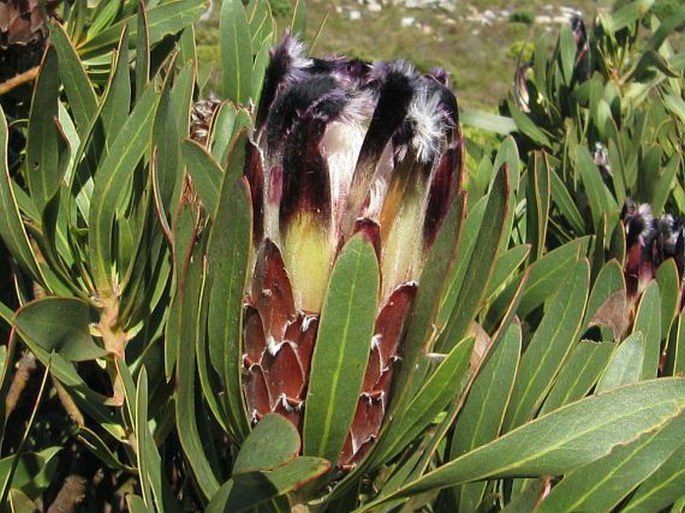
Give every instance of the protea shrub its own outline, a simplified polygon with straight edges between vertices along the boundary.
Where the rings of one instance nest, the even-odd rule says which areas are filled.
[[[245,304],[243,361],[245,397],[250,420],[255,423],[270,412],[280,413],[301,430],[305,411],[316,397],[307,397],[311,361],[316,351],[317,329],[332,269],[347,242],[360,237],[373,247],[380,271],[377,309],[373,331],[367,342],[369,356],[353,420],[338,462],[343,468],[358,463],[376,438],[390,399],[393,370],[402,354],[402,338],[425,259],[460,183],[462,150],[456,99],[448,88],[443,70],[422,74],[404,61],[366,63],[345,58],[313,59],[306,57],[304,46],[289,34],[281,44],[273,49],[246,159],[245,175],[249,182],[253,204],[255,257],[252,277]]]

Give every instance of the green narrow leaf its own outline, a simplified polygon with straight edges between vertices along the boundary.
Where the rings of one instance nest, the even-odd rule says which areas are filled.
[[[645,340],[643,334],[638,331],[627,337],[615,350],[600,377],[596,387],[596,392],[603,392],[619,386],[634,383],[639,381],[643,371],[645,352]]]
[[[545,154],[540,152],[534,152],[533,157],[533,168],[528,180],[527,203],[526,211],[528,218],[528,226],[527,239],[531,244],[531,254],[532,260],[537,260],[541,257],[546,245],[546,238],[551,199],[550,182],[550,170]]]
[[[613,449],[657,428],[681,414],[685,408],[685,378],[663,378],[618,388],[571,404],[534,420],[497,439],[466,454],[427,474],[379,501],[371,502],[359,511],[368,511],[381,503],[467,482],[488,478],[503,477],[562,475],[605,456]]]
[[[169,0],[148,8],[148,25],[150,46],[154,46],[167,36],[176,34],[196,21],[207,8],[206,1],[198,2],[198,0]],[[131,16],[106,28],[93,37],[89,39],[79,48],[79,52],[83,59],[94,57],[100,55],[115,44],[122,30],[126,26],[130,32],[132,37],[137,36],[137,25],[135,16]]]
[[[251,199],[248,183],[243,179],[234,183],[226,173],[222,184],[216,217],[217,221],[209,235],[208,254],[209,294],[207,331],[210,361],[215,370],[221,377],[226,393],[226,407],[233,432],[241,441],[250,432],[242,388],[242,328],[243,294],[247,284],[252,245],[252,214]]]
[[[489,280],[487,291],[484,297],[486,302],[491,302],[493,298],[503,286],[509,282],[515,275],[516,269],[520,267],[530,252],[530,245],[520,245],[512,248],[499,255],[496,261],[490,281]]]
[[[179,507],[163,473],[163,463],[154,441],[148,425],[148,381],[146,369],[143,365],[139,373],[136,386],[135,401],[135,422],[138,447],[137,457],[139,473],[142,477],[141,482],[143,492],[151,491],[152,497],[143,493],[144,502],[150,510],[154,510],[154,504],[158,505],[156,510],[171,513],[179,511]]]
[[[551,35],[546,33],[545,31],[541,31],[535,36],[533,68],[534,74],[534,83],[539,93],[544,99],[545,101],[549,101],[544,96],[549,89],[550,89],[547,82],[548,67],[546,63],[547,56],[549,55],[549,49],[553,47],[551,40]]]
[[[440,298],[439,310],[436,319],[436,324],[440,327],[444,327],[448,321],[455,304],[466,273],[469,262],[474,250],[477,235],[481,226],[488,197],[484,196],[479,199],[477,203],[468,209],[468,213],[460,226],[459,239],[459,255],[454,264],[454,268],[450,274],[442,277],[442,281],[446,282],[444,291]],[[469,194],[465,192],[464,203],[468,204],[466,199]]]
[[[423,383],[423,374],[417,371],[420,363],[427,353],[433,349],[435,324],[442,298],[448,289],[445,277],[452,274],[461,250],[461,237],[466,208],[466,193],[459,193],[455,199],[439,231],[421,275],[418,288],[403,343],[403,363],[395,377],[394,398],[386,415],[383,430],[387,429],[392,424],[399,421],[406,411],[406,404],[414,397],[408,391],[416,381],[417,388]],[[379,458],[380,453],[373,448],[371,455],[362,462],[362,468],[366,465],[372,467],[383,460]]]
[[[266,0],[251,0],[246,7],[247,15],[251,37],[251,46],[252,54],[255,55],[265,46],[273,46],[274,22],[271,10],[270,3]]]
[[[194,26],[193,24],[183,29],[177,43],[179,51],[177,63],[184,66],[197,61],[196,34]]]
[[[107,26],[111,25],[116,18],[122,6],[122,0],[115,0],[106,3],[96,4],[95,8],[92,12],[92,21],[90,26],[88,27],[87,38],[91,38],[92,34],[97,34],[103,31]]]
[[[683,161],[680,154],[675,154],[666,165],[659,165],[659,170],[658,175],[653,177],[653,185],[650,197],[650,203],[654,212],[662,212],[670,194],[679,169],[682,169]]]
[[[273,45],[270,39],[269,41],[265,41],[263,45],[257,52],[254,59],[253,69],[251,75],[252,90],[251,101],[258,105],[262,92],[266,70],[270,61],[270,50]]]
[[[223,384],[218,378],[218,374],[214,372],[209,360],[208,347],[208,341],[206,336],[196,336],[196,342],[197,370],[202,394],[209,409],[222,430],[226,433],[232,433],[232,429],[229,426],[230,421],[225,406],[225,396]],[[202,308],[199,326],[207,327],[208,306]]]
[[[81,291],[71,283],[72,279],[69,269],[75,265],[72,253],[68,243],[68,238],[66,234],[69,229],[68,210],[63,206],[73,200],[60,179],[60,184],[52,197],[45,206],[41,218],[43,233],[42,239],[38,241],[49,268],[78,295]],[[55,120],[55,124],[59,134],[57,138],[58,158],[58,168],[53,171],[63,178],[70,159],[70,153],[71,149],[66,140],[61,124]],[[51,290],[57,294],[60,286],[50,279]]]
[[[129,61],[129,31],[126,29],[121,32],[117,49],[113,54],[110,77],[100,111],[100,117],[104,136],[103,144],[106,145],[105,153],[112,150],[111,146],[126,120],[131,107],[131,87]]]
[[[611,231],[614,227],[611,221],[608,220],[608,216],[605,212],[602,217],[598,231],[595,233],[594,246],[592,249],[592,254],[588,257],[591,264],[591,284],[594,283],[600,271],[606,260],[605,249],[607,245],[607,241],[611,239]]]
[[[90,122],[97,110],[97,99],[95,93],[81,61],[75,49],[61,24],[55,21],[50,21],[50,39],[57,53],[59,64],[59,77],[64,87],[75,122],[81,136],[85,134]]]
[[[378,305],[379,283],[379,271],[377,259],[371,242],[362,235],[356,235],[344,246],[334,265],[329,282],[319,323],[317,339],[312,358],[310,379],[306,401],[303,434],[303,454],[322,457],[332,462],[337,462],[353,419],[367,365]]]
[[[605,185],[600,172],[592,157],[586,147],[578,146],[576,157],[576,166],[579,174],[584,185],[591,211],[595,230],[599,227],[603,214],[619,210],[615,200]]]
[[[206,208],[207,211],[212,218],[216,215],[223,172],[220,166],[208,151],[201,145],[194,140],[184,139],[181,145],[181,151],[185,165],[192,179],[200,199]]]
[[[681,375],[685,375],[685,311],[681,311],[677,317],[672,330],[668,346],[666,368],[666,374],[674,376]]]
[[[551,136],[547,131],[537,126],[531,119],[514,107],[510,109],[511,116],[516,125],[518,131],[531,139],[540,146],[549,148],[553,146]]]
[[[176,394],[175,407],[177,431],[181,445],[199,488],[206,498],[212,497],[218,490],[220,485],[212,466],[212,461],[215,457],[206,446],[212,442],[201,437],[198,423],[205,421],[197,416],[196,393],[196,369],[195,340],[197,336],[204,336],[204,328],[199,326],[200,310],[204,304],[205,286],[203,272],[203,258],[204,246],[201,242],[194,244],[194,237],[191,237],[189,242],[192,255],[188,258],[186,267],[183,271],[180,295],[182,299],[180,329],[179,334],[186,343],[177,347],[176,370]]]
[[[57,54],[53,46],[49,46],[44,55],[34,89],[29,118],[26,151],[26,171],[25,176],[31,196],[39,211],[43,212],[50,199],[57,193],[62,177],[59,171],[59,136],[55,126],[55,121],[58,116],[58,98],[59,82]]]
[[[514,198],[518,196],[521,170],[521,166],[517,144],[512,136],[509,136],[504,139],[499,148],[493,164],[493,170],[489,173],[490,177],[488,190],[492,190],[497,175],[495,171],[500,169],[506,164],[508,172],[508,191],[509,197]],[[508,201],[508,203],[498,248],[498,254],[504,252],[508,247],[510,238],[516,215],[516,201]]]
[[[252,91],[252,59],[250,30],[246,13],[241,0],[224,0],[221,5],[220,18],[220,31],[221,37],[220,44],[222,68],[224,74],[223,79],[223,87],[224,97],[240,104],[247,104]]]
[[[661,329],[660,331],[662,338],[666,338],[669,333],[672,324],[680,306],[680,280],[675,259],[668,259],[660,264],[656,271],[656,277],[659,288],[661,300]]]
[[[473,338],[467,338],[456,345],[428,378],[425,383],[408,404],[405,415],[401,416],[401,421],[393,423],[384,433],[377,449],[382,456],[383,460],[388,461],[413,440],[432,423],[438,414],[450,403],[459,398],[468,380],[470,357],[473,350],[474,342]]]
[[[559,56],[563,80],[563,84],[569,86],[571,85],[573,75],[573,71],[575,67],[577,50],[576,44],[570,23],[562,28],[558,41],[559,47]]]
[[[567,361],[562,368],[557,379],[554,384],[541,409],[539,414],[545,414],[571,402],[578,400],[585,396],[593,387],[612,356],[615,344],[607,342],[582,341],[574,347]]]
[[[685,21],[685,9],[675,10],[672,16],[668,16],[667,18],[662,20],[658,28],[651,36],[649,40],[649,48],[656,51],[660,49],[669,36]]]
[[[682,441],[682,434],[685,427],[685,416],[680,415],[655,431],[644,434],[628,445],[616,447],[611,453],[595,461],[572,472],[557,484],[543,501],[538,511],[542,513],[553,513],[587,511],[610,511],[638,484],[659,468],[664,461],[676,451]]]
[[[624,5],[611,14],[611,31],[618,31],[639,21],[650,8],[654,4],[654,0],[637,0]]]
[[[155,45],[160,42],[169,35],[173,35],[190,26],[207,10],[208,6],[207,0],[199,2],[196,0],[170,0],[161,2],[148,10],[148,24],[150,45]]]
[[[530,266],[530,274],[517,314],[524,319],[530,312],[541,305],[558,290],[563,281],[558,277],[567,275],[576,261],[587,253],[591,237],[582,237],[553,250]]]
[[[140,97],[147,86],[149,81],[150,71],[150,43],[149,39],[147,10],[145,2],[140,2],[137,7],[137,14],[136,21],[137,25],[136,44],[135,69],[136,99]]]
[[[136,472],[136,469],[121,462],[118,456],[99,435],[85,426],[80,426],[78,432],[78,440],[101,461],[112,469],[122,470],[126,472]]]
[[[113,289],[117,281],[112,242],[112,234],[114,222],[128,183],[131,179],[138,163],[148,149],[159,96],[152,84],[145,92],[117,135],[95,178],[95,184],[91,202],[93,206],[90,211],[88,236],[90,265],[95,278],[97,290],[105,294]]]
[[[165,327],[165,373],[168,380],[172,377],[181,341],[185,340],[183,330],[183,306],[185,285],[189,264],[189,260],[192,254],[192,245],[197,236],[196,213],[187,203],[183,202],[177,209],[171,238],[173,242],[172,258],[173,262],[173,272],[171,288],[171,299],[169,307],[169,317]]]
[[[621,511],[625,513],[651,513],[655,511],[661,511],[680,498],[685,488],[685,466],[683,462],[685,458],[685,440],[681,437],[673,442],[674,446],[678,446],[666,461],[637,488]]]
[[[163,85],[153,124],[149,158],[149,175],[139,177],[138,186],[143,189],[138,199],[128,200],[135,204],[137,211],[127,218],[118,218],[118,230],[120,235],[127,224],[131,234],[132,243],[127,256],[120,256],[118,262],[125,271],[120,279],[120,285],[123,289],[120,311],[120,315],[132,325],[154,310],[167,283],[170,270],[169,251],[167,243],[163,238],[171,232],[166,218],[163,214],[162,194],[169,195],[170,189],[167,179],[172,182],[181,175],[182,169],[176,116],[174,115],[171,94],[171,80],[166,80]]]
[[[509,136],[504,139],[499,148],[493,164],[493,170],[498,170],[506,163],[508,167],[509,193],[513,196],[517,196],[519,183],[520,169],[520,159],[517,145],[513,137]],[[497,175],[492,172],[488,189],[491,190]]]
[[[89,304],[79,299],[58,297],[48,297],[28,303],[18,310],[15,319],[15,325],[22,338],[29,339],[39,346],[47,353],[55,352],[61,355],[65,360],[75,362],[92,360],[106,356],[107,352],[101,347],[95,344],[90,334],[91,317]]]
[[[498,172],[497,177],[489,194],[481,226],[476,238],[473,252],[470,257],[468,265],[451,314],[443,332],[436,343],[436,350],[442,352],[451,349],[460,339],[464,337],[471,322],[481,307],[481,303],[491,276],[503,232],[509,201],[509,174],[507,166],[503,165]]]
[[[16,346],[15,337],[10,337],[6,345],[0,346],[0,397],[7,397],[11,384],[10,376],[12,376],[11,372],[14,361],[15,348]],[[0,404],[0,443],[2,443],[6,432],[7,419],[6,416],[6,401]],[[11,323],[11,311],[7,321],[9,326]],[[4,307],[1,302],[0,307]]]
[[[379,490],[378,497],[382,497],[399,489],[403,484],[409,480],[412,473],[417,467],[423,455],[422,452],[418,451],[408,451],[403,457],[401,462],[397,465],[389,479],[382,484],[382,488]],[[348,499],[348,507],[344,509],[339,508],[335,511],[339,513],[345,513],[352,510],[356,507],[359,491],[359,486],[351,487]]]
[[[647,287],[644,291],[640,300],[633,325],[633,333],[640,331],[644,337],[644,342],[645,346],[642,379],[649,379],[657,376],[661,347],[661,299],[658,282],[654,279]]]
[[[585,223],[579,210],[563,182],[556,172],[552,171],[550,174],[550,183],[551,197],[553,201],[559,209],[565,220],[568,221],[575,233],[585,233]]]
[[[19,210],[12,180],[7,165],[8,131],[5,114],[0,106],[0,150],[3,154],[0,158],[0,234],[7,248],[20,265],[31,274],[32,278],[41,284],[45,284],[45,280],[38,265],[35,253],[31,247]]]
[[[508,135],[516,130],[516,123],[510,118],[482,111],[466,110],[460,111],[460,122],[466,126],[471,126],[496,133],[496,134],[504,136]]]
[[[224,166],[232,148],[230,143],[235,141],[235,137],[242,128],[247,129],[251,128],[252,120],[248,111],[244,109],[239,109],[231,102],[223,102],[219,107],[212,122],[213,126],[211,144],[211,152],[215,160]]]
[[[574,264],[560,287],[546,308],[546,313],[524,352],[512,394],[511,402],[505,418],[504,427],[508,430],[523,424],[534,416],[550,389],[554,379],[564,363],[576,340],[580,330],[588,294],[589,274],[589,263],[584,259]]]
[[[135,435],[137,444],[136,449],[136,462],[140,478],[140,491],[146,505],[152,509],[153,503],[151,480],[149,474],[153,461],[148,459],[147,448],[149,432],[148,427],[148,394],[147,373],[144,366],[138,377],[137,385],[133,387],[133,379],[126,365],[122,364],[118,367],[125,370],[122,374],[129,383],[125,388],[126,399],[125,400],[127,408],[131,410],[131,417],[133,421],[132,430]]]
[[[685,101],[674,93],[668,93],[663,95],[664,106],[666,107],[682,121],[685,121]]]
[[[609,164],[613,172],[612,181],[614,188],[616,198],[625,198],[626,194],[626,180],[624,160],[624,154],[621,145],[617,143],[617,138],[612,136],[608,144],[608,152]],[[608,118],[607,122],[607,126],[611,128],[612,133],[617,134],[618,129],[613,118]]]
[[[673,505],[672,509],[669,511],[672,513],[681,513],[685,508],[685,495],[681,495],[675,502]]]
[[[522,339],[521,327],[512,322],[499,343],[492,351],[470,390],[463,408],[457,420],[451,442],[449,459],[452,460],[496,438],[499,433],[510,397],[519,362]],[[469,483],[456,490],[459,511],[475,511],[482,499],[487,485],[486,483]]]
[[[171,223],[171,219],[182,194],[183,174],[184,170],[179,141],[182,134],[187,134],[189,130],[189,113],[193,94],[195,77],[193,63],[187,63],[176,76],[169,95],[164,90],[157,112],[153,134],[153,148],[157,148],[156,176],[152,175],[160,211],[159,215],[165,214],[165,221],[167,225]]]

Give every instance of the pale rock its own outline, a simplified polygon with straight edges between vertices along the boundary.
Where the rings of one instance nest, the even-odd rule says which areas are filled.
[[[416,21],[414,17],[406,16],[408,17],[403,17],[401,20],[401,27],[403,28],[407,28],[413,26],[415,22]]]

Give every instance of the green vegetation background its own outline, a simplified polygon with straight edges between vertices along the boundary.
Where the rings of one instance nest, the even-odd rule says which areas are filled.
[[[450,72],[462,109],[481,109],[492,111],[510,91],[514,72],[518,62],[530,56],[535,31],[546,30],[556,33],[560,27],[559,23],[543,24],[534,23],[535,16],[556,12],[562,7],[572,8],[581,12],[586,22],[590,24],[598,9],[608,9],[617,2],[609,0],[483,0],[468,2],[457,0],[452,12],[437,7],[421,8],[407,8],[399,5],[385,7],[379,12],[373,12],[354,0],[343,2],[332,2],[325,0],[310,0],[307,5],[308,40],[316,40],[311,52],[318,55],[335,54],[350,55],[371,60],[403,58],[426,70],[440,65]],[[199,56],[207,91],[217,90],[219,77],[219,8],[221,1],[217,0],[210,20],[197,23],[196,30]],[[499,13],[505,10],[509,12],[508,18],[489,25],[467,20],[468,15],[477,11],[482,13],[489,9]],[[271,0],[272,8],[281,28],[286,26],[291,13],[290,0]],[[658,0],[653,8],[655,12],[674,12],[680,5],[682,0]],[[349,9],[359,10],[362,15],[360,19],[350,20]],[[406,17],[415,18],[412,26],[402,28],[402,20]],[[322,37],[315,37],[323,24]],[[336,12],[336,7],[347,8],[341,13]]]

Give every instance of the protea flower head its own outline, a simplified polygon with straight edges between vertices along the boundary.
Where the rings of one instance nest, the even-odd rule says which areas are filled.
[[[628,197],[622,213],[622,218],[625,229],[627,253],[624,271],[629,295],[635,296],[639,294],[654,277],[657,269],[666,259],[674,259],[679,275],[682,281],[685,264],[685,219],[676,217],[667,213],[655,217],[649,204],[645,203],[637,205]]]
[[[315,59],[306,57],[304,46],[289,34],[280,45],[273,50],[256,116],[255,130],[248,147],[245,174],[249,182],[253,201],[255,258],[252,282],[246,296],[244,327],[244,385],[248,413],[254,423],[269,412],[279,412],[301,429],[311,361],[320,314],[330,274],[339,251],[352,236],[361,232],[374,246],[383,278],[374,335],[368,342],[370,357],[353,424],[338,463],[343,467],[356,463],[376,438],[388,403],[393,367],[401,357],[401,341],[426,255],[457,189],[461,177],[462,151],[456,99],[446,86],[446,73],[438,69],[424,75],[404,61],[370,63],[343,58]]]

